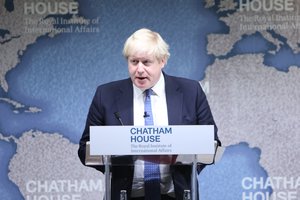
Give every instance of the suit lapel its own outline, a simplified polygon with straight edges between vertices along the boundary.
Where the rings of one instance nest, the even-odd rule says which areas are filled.
[[[120,87],[116,96],[117,112],[119,112],[119,114],[125,126],[126,125],[133,125],[133,90],[132,83],[130,79],[126,79],[129,80],[125,82],[125,84]]]
[[[166,96],[168,113],[168,117],[169,125],[178,125],[182,123],[182,111],[183,99],[183,95],[178,85],[173,79],[173,78],[165,74],[164,73],[165,80]]]
[[[176,81],[174,81],[172,77],[167,75],[164,73],[165,82],[166,96],[167,105],[168,113],[168,117],[169,125],[178,125],[182,123],[182,114],[183,96],[182,92],[179,86]],[[124,85],[121,86],[118,91],[116,95],[117,112],[119,112],[121,118],[125,126],[126,125],[133,125],[133,88],[132,83],[130,79],[127,79],[127,80]]]

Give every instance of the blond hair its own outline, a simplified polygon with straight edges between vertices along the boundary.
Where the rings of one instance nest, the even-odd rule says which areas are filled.
[[[170,56],[168,44],[163,40],[159,33],[150,30],[145,28],[142,28],[133,33],[126,41],[124,45],[123,51],[123,55],[127,60],[129,56],[133,55],[138,52],[142,52],[148,54],[148,55],[152,55],[159,61],[165,60],[166,64]]]

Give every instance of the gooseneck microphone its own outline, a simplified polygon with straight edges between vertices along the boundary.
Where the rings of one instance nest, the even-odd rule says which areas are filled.
[[[120,116],[119,112],[114,112],[114,114],[115,116],[122,126],[124,126],[124,125]]]
[[[122,159],[120,160],[116,160],[115,162],[117,163],[129,163],[133,161],[130,161],[133,158],[131,156],[123,155],[111,155],[111,162],[114,162],[114,161],[114,159]],[[114,112],[114,115],[118,121],[119,121],[122,126],[124,126],[124,125],[120,116],[119,112]],[[110,170],[108,169],[110,168],[106,169],[107,170],[106,172]],[[129,160],[128,162],[128,159],[131,159]]]

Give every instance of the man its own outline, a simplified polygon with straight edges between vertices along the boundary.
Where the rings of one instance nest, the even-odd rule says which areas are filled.
[[[140,126],[146,125],[146,118],[150,117],[145,105],[145,91],[150,91],[152,124],[160,126],[173,125],[215,125],[215,140],[218,140],[217,129],[205,95],[201,88],[200,84],[196,81],[170,76],[162,71],[167,62],[170,55],[167,43],[163,40],[159,34],[148,29],[140,29],[131,35],[124,44],[123,54],[128,62],[128,69],[130,78],[105,84],[98,87],[90,107],[84,131],[80,143],[80,147],[78,153],[82,163],[85,164],[85,154],[86,142],[89,141],[89,126],[112,125],[135,125]],[[132,156],[123,156],[113,159],[119,159],[118,162],[131,163],[135,164],[131,166],[112,166],[112,179],[111,183],[112,187],[111,197],[113,200],[120,199],[120,190],[127,190],[127,199],[142,199],[149,196],[152,192],[145,188],[146,182],[146,176],[143,171],[146,167],[144,158]],[[187,189],[191,189],[191,167],[183,165],[173,165],[169,163],[160,163],[159,168],[159,179],[160,183],[158,187],[161,199],[183,199],[183,192]],[[166,160],[172,160],[173,156],[161,156]],[[98,165],[97,169],[104,172],[104,168]]]

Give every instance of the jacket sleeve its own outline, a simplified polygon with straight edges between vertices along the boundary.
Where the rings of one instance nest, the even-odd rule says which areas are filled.
[[[103,114],[103,110],[101,107],[101,89],[102,88],[98,87],[91,104],[89,110],[86,121],[84,130],[81,138],[79,142],[79,144],[78,155],[83,165],[87,165],[85,164],[86,156],[86,144],[90,139],[90,132],[89,127],[92,126],[97,126],[104,125]],[[90,166],[92,167],[103,172],[104,172],[104,166]]]

